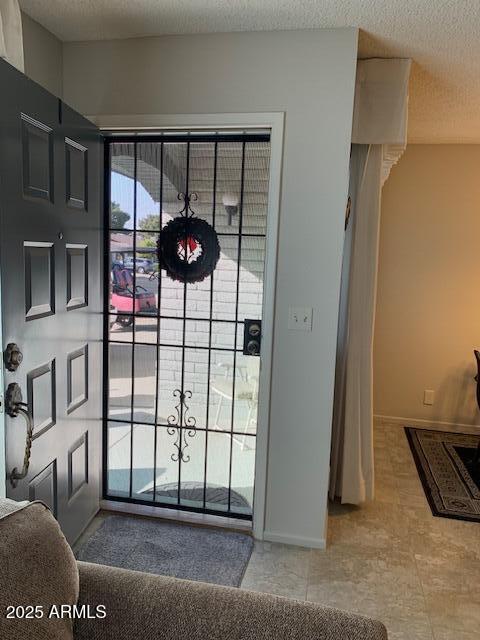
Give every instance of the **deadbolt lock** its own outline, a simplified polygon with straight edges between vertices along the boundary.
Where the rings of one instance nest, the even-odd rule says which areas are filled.
[[[245,319],[244,324],[244,333],[243,354],[249,356],[259,356],[261,349],[262,325],[261,320],[255,320]]]
[[[252,337],[256,338],[260,336],[261,332],[261,327],[258,323],[254,323],[249,326],[249,335]]]
[[[9,343],[6,348],[4,354],[4,362],[7,370],[13,372],[17,370],[23,360],[23,355],[20,349],[16,343]]]

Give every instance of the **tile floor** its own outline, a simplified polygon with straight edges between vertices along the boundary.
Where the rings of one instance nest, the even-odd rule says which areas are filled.
[[[333,505],[330,510],[327,551],[317,551],[269,543],[257,543],[242,584],[243,588],[313,601],[375,617],[383,621],[387,628],[390,640],[478,640],[480,636],[480,524],[433,517],[426,501],[403,429],[397,425],[381,424],[375,429],[376,501],[362,508]]]
[[[390,640],[478,640],[480,636],[480,524],[433,517],[424,495],[403,429],[397,425],[386,423],[375,427],[376,501],[361,508],[336,505],[330,507],[327,551],[319,551],[278,544],[257,542],[242,583],[242,588],[317,602],[374,617],[383,621],[388,630]],[[108,512],[100,512],[80,540],[79,545],[94,532]],[[146,509],[144,515],[153,515]]]

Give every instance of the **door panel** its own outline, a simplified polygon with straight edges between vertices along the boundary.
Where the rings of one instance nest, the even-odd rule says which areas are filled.
[[[56,460],[54,460],[42,471],[29,481],[28,499],[32,501],[36,500],[40,500],[48,506],[56,518],[58,513],[57,488],[57,483]]]
[[[22,139],[23,192],[26,197],[41,198],[49,201],[53,201],[54,173],[54,162],[53,158],[54,136],[52,128],[28,115],[21,113]]]
[[[28,409],[33,420],[34,438],[38,438],[56,424],[56,411],[57,407],[56,390],[56,361],[54,359],[49,362],[42,365],[27,373],[27,401]]]
[[[32,320],[55,314],[55,252],[53,243],[24,241],[23,246],[23,262],[25,297],[25,320]]]
[[[71,413],[75,411],[88,401],[88,375],[89,371],[88,348],[88,343],[79,349],[67,355],[67,413]]]
[[[28,475],[14,488],[7,477],[7,495],[14,499],[41,499],[51,507],[68,539],[74,542],[98,508],[101,429],[100,367],[101,357],[101,271],[100,248],[102,244],[102,139],[95,126],[0,59],[0,81],[2,88],[0,111],[0,205],[1,224],[0,255],[2,301],[3,348],[15,341],[23,353],[23,361],[16,371],[5,371],[5,385],[18,382],[33,419],[33,440]],[[20,466],[24,457],[26,426],[22,416],[6,418],[6,452],[7,473]]]

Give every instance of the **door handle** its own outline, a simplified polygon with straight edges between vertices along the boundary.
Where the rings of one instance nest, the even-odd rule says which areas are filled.
[[[15,418],[19,415],[23,416],[26,422],[26,439],[23,465],[21,471],[18,471],[17,467],[13,468],[9,475],[10,482],[12,487],[16,488],[18,481],[24,479],[27,475],[29,467],[33,437],[33,419],[26,405],[23,401],[21,390],[17,383],[10,383],[5,394],[5,411],[10,417]]]

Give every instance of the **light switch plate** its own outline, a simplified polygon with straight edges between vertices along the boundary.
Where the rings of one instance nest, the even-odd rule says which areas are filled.
[[[299,331],[310,332],[312,328],[313,309],[308,307],[289,307],[288,328],[291,330],[295,330]]]
[[[423,401],[424,405],[432,405],[434,404],[435,394],[434,390],[424,390],[424,399]]]

